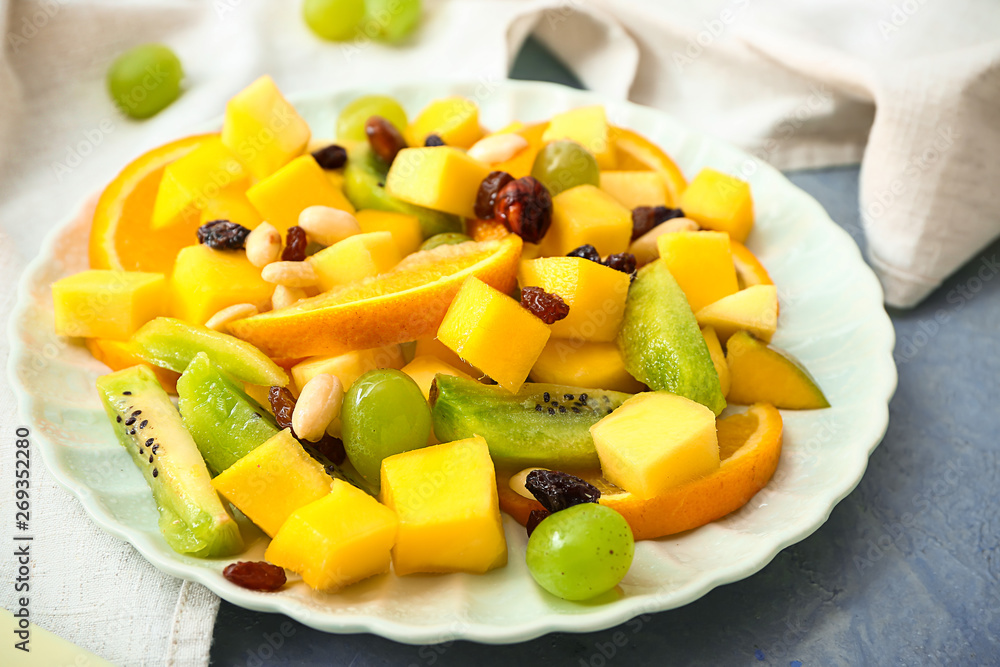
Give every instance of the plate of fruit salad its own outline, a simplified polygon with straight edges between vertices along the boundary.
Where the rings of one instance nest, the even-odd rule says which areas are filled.
[[[11,327],[10,376],[47,466],[103,529],[127,541],[160,570],[199,583],[243,607],[281,613],[332,633],[367,631],[412,644],[464,639],[495,643],[520,641],[554,631],[593,631],[654,611],[675,608],[761,569],[778,551],[815,531],[858,482],[888,423],[887,403],[895,388],[894,339],[878,283],[854,244],[815,201],[766,164],[651,109],[549,84],[401,84],[287,98],[264,76],[229,100],[222,119],[139,157],[50,237],[24,277]]]

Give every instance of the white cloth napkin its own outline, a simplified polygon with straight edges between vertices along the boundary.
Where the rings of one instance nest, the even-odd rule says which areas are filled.
[[[466,78],[490,83],[501,80],[527,34],[535,33],[593,90],[665,109],[689,124],[743,146],[760,158],[785,169],[862,162],[862,205],[871,258],[884,283],[888,304],[907,306],[917,302],[1000,231],[1000,216],[988,193],[1000,171],[1000,129],[995,113],[1000,97],[1000,5],[990,0],[954,0],[942,6],[918,0],[872,3],[865,0],[702,0],[425,0],[425,18],[418,32],[403,48],[373,44],[362,34],[350,44],[328,44],[315,39],[301,21],[298,2],[251,0],[159,0],[125,3],[102,0],[0,0],[0,179],[0,285],[0,322],[10,314],[13,286],[46,232],[134,156],[221,112],[226,99],[261,73],[271,73],[285,92],[406,79]],[[44,627],[118,664],[206,664],[217,599],[203,588],[159,574],[127,545],[99,531],[38,465],[34,468],[36,528],[45,535],[36,545],[34,619]],[[175,48],[187,70],[187,91],[172,107],[140,124],[120,118],[106,95],[103,78],[109,62],[124,49],[154,40]],[[0,393],[0,460],[11,461],[12,432],[19,423],[6,382]],[[5,469],[0,494],[12,489],[12,473]],[[11,590],[3,589],[0,604],[12,606]],[[753,163],[724,166],[737,175]],[[7,340],[0,341],[0,359],[6,364]]]

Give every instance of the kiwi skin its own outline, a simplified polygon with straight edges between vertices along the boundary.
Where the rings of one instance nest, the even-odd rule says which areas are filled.
[[[632,396],[626,393],[543,383],[526,383],[515,395],[496,385],[485,385],[475,381],[438,373],[431,387],[430,397],[435,435],[441,443],[480,435],[487,441],[492,458],[498,466],[516,469],[535,466],[563,469],[593,468],[600,465],[589,428]]]

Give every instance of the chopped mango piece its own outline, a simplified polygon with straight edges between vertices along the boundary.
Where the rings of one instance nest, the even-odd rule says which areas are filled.
[[[432,356],[461,371],[475,378],[479,378],[483,377],[484,373],[462,359],[453,351],[436,338],[427,338],[416,341],[414,352],[414,357],[425,356]]]
[[[436,375],[441,374],[451,375],[467,379],[472,379],[468,374],[446,363],[435,357],[427,355],[415,357],[412,361],[401,369],[415,381],[420,388],[425,398],[429,398],[430,387]]]
[[[386,191],[391,195],[409,203],[470,218],[475,217],[474,206],[479,187],[482,181],[491,171],[488,167],[468,156],[462,151],[450,146],[407,148],[398,153],[386,177]]]
[[[218,138],[214,137],[165,167],[154,204],[150,226],[155,230],[183,222],[190,217],[198,218],[198,212],[205,208],[209,200],[219,195],[223,190],[244,188],[249,183],[249,172],[236,156]]]
[[[222,308],[243,303],[251,303],[263,311],[269,309],[274,286],[261,278],[260,269],[252,265],[241,251],[219,251],[204,245],[194,245],[183,248],[176,258],[171,283],[171,313],[176,317],[192,324],[203,324]]]
[[[513,393],[520,388],[549,338],[550,330],[541,320],[520,306],[517,301],[474,277],[468,277],[450,306],[438,331],[438,339],[462,358],[485,372],[501,386]]]
[[[522,287],[537,286],[550,293],[560,296],[570,308],[568,316],[550,325],[553,337],[585,341],[606,342],[614,340],[621,325],[630,284],[630,276],[622,272],[583,258],[575,257],[546,257],[522,261],[519,272],[519,281]]]
[[[296,386],[300,388],[317,375],[322,374],[334,375],[340,380],[345,391],[362,375],[370,370],[391,368],[396,369],[402,368],[405,362],[400,345],[395,345],[354,351],[338,355],[310,357],[292,366],[290,372]]]
[[[696,232],[679,232],[663,234],[657,238],[660,257],[686,295],[693,312],[697,312],[706,306],[737,291],[738,287],[735,269],[730,249],[729,235],[723,232],[700,231]]]
[[[299,215],[307,206],[322,205],[354,213],[354,209],[343,193],[332,185],[322,169],[310,155],[304,155],[293,160],[265,179],[260,181],[248,189],[247,196],[261,216],[283,233],[289,228],[298,224]]]
[[[641,498],[652,498],[671,488],[704,476],[719,468],[720,462],[715,416],[710,409],[686,398],[665,392],[647,392],[632,397],[590,429],[604,476],[614,484]]]
[[[105,270],[87,270],[59,280],[52,285],[55,319],[55,330],[58,335],[91,338],[128,339],[134,331],[147,322],[165,313],[167,301],[167,285],[164,274]]]
[[[380,501],[397,513],[399,520],[398,535],[391,554],[395,572],[400,575],[422,572],[448,572],[461,571],[481,573],[506,564],[507,548],[499,510],[494,467],[486,442],[480,435],[471,438],[424,448],[391,456],[382,461]]]
[[[321,290],[326,291],[384,273],[394,267],[402,258],[391,233],[384,231],[368,233],[356,234],[340,241],[322,250],[307,258],[317,273]]]
[[[236,188],[223,191],[218,196],[208,200],[201,212],[201,224],[216,220],[228,220],[241,225],[249,229],[253,229],[261,223],[261,217],[248,199],[244,190]]]
[[[331,491],[322,498],[300,508],[291,514],[267,548],[264,556],[267,561],[300,574],[308,585],[317,590],[331,591],[389,570],[391,549],[395,541],[398,523],[395,513],[364,492],[341,480],[333,480]]]
[[[613,197],[594,186],[587,184],[568,189],[553,198],[552,225],[540,244],[540,254],[544,256],[563,256],[572,250],[584,244],[592,244],[602,256],[627,251],[632,232],[631,211],[620,204]]]
[[[722,298],[696,312],[697,321],[702,326],[710,326],[714,328],[721,342],[725,344],[731,336],[740,330],[747,330],[756,337],[769,343],[777,328],[778,312],[778,300],[776,287],[772,285],[754,285]]]
[[[549,123],[540,123],[510,130],[513,125],[498,132],[496,134],[509,132],[518,134],[528,141],[528,147],[519,152],[508,160],[492,166],[492,169],[509,173],[515,179],[530,175],[538,153],[544,146],[543,135]]]
[[[610,170],[616,168],[616,151],[610,135],[610,127],[603,107],[595,105],[573,109],[553,116],[542,138],[543,143],[565,139],[577,142],[593,154],[601,170]]]
[[[558,338],[551,338],[530,372],[533,382],[539,382],[634,393],[643,391],[645,386],[626,371],[620,349],[615,342],[587,342]]]
[[[402,258],[417,251],[423,241],[423,236],[419,220],[416,216],[399,213],[369,209],[358,211],[355,216],[363,233],[369,233],[383,231],[390,232]]]
[[[702,326],[701,331],[707,346],[714,366],[719,378],[721,391],[724,397],[728,396],[731,382],[729,370],[725,355],[718,336],[714,328],[710,326]]]
[[[446,145],[462,148],[469,148],[484,135],[479,122],[478,107],[474,101],[462,97],[454,96],[436,100],[427,105],[410,125],[406,133],[408,143],[412,146],[424,146],[426,138],[433,133],[439,135]]]
[[[752,196],[749,184],[736,178],[706,167],[693,179],[681,196],[679,204],[686,216],[694,220],[705,228],[728,233],[732,239],[741,243],[745,241],[751,230],[754,222],[754,212]]]
[[[291,514],[296,510],[325,496],[330,492],[331,480],[320,463],[311,457],[292,435],[290,429],[286,429],[266,441],[232,465],[212,480],[213,487],[268,535],[273,538]]]
[[[254,179],[258,181],[271,175],[305,150],[311,135],[309,126],[283,96],[270,76],[262,76],[229,100],[227,104],[221,137],[223,143],[245,163]]]
[[[730,337],[727,347],[727,358],[731,379],[731,386],[728,398],[732,403],[747,405],[758,403],[769,403],[777,408],[792,409],[815,409],[828,408],[830,404],[816,381],[801,363],[788,353],[758,340],[748,333],[741,331]]]
[[[650,171],[601,171],[600,176],[600,189],[607,193],[629,210],[642,206],[665,206],[667,201],[667,192],[663,178],[658,172]]]

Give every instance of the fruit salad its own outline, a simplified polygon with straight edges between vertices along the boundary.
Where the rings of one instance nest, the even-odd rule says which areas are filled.
[[[566,110],[545,122],[486,129],[474,101],[455,96],[435,101],[413,116],[391,97],[360,97],[341,111],[331,139],[319,139],[268,77],[263,77],[229,100],[220,132],[186,137],[149,152],[128,165],[105,190],[94,213],[89,251],[91,269],[53,284],[56,333],[83,339],[90,352],[113,371],[96,382],[111,428],[150,486],[164,540],[179,553],[222,560],[226,579],[253,590],[276,591],[300,581],[320,591],[336,591],[368,577],[457,572],[486,573],[521,557],[542,589],[568,600],[591,599],[617,586],[629,570],[637,541],[694,529],[737,510],[766,485],[780,462],[783,409],[823,409],[830,404],[802,364],[769,342],[779,327],[778,291],[765,268],[744,243],[753,236],[754,202],[749,184],[709,167],[687,178],[667,154],[640,134],[611,124],[600,105]],[[239,560],[248,540],[264,539],[236,518],[243,515],[270,539],[262,562]],[[509,554],[503,514],[523,525],[528,537],[526,553]]]

